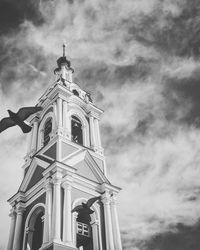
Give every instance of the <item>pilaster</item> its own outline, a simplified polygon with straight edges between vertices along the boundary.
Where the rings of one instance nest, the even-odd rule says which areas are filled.
[[[13,250],[21,250],[22,236],[22,226],[23,218],[23,214],[25,210],[24,206],[22,204],[18,203],[17,205],[16,212],[16,221],[14,237],[13,246]]]
[[[72,221],[71,204],[71,188],[72,180],[66,179],[62,184],[62,185],[64,189],[64,198],[63,215],[63,242],[70,246],[72,245]]]
[[[53,228],[52,226],[53,231],[52,240],[59,243],[60,241],[61,243],[61,183],[62,173],[57,170],[57,171],[53,176],[53,183],[54,187],[53,196],[53,224],[52,222]]]
[[[11,218],[10,230],[8,243],[7,250],[12,250],[13,248],[13,243],[15,230],[16,218],[16,213],[14,209],[12,209],[9,215]]]
[[[112,223],[110,207],[110,197],[108,193],[105,193],[102,197],[102,201],[104,208],[105,224],[106,240],[106,250],[115,250],[114,245],[113,236]]]
[[[116,196],[114,193],[113,196],[112,195],[110,204],[111,208],[111,212],[112,222],[113,233],[114,243],[115,249],[122,250],[121,238],[120,233],[118,217],[116,203]]]
[[[51,227],[52,223],[51,217],[52,219],[52,186],[51,179],[47,179],[45,185],[46,194],[45,209],[44,229],[43,236],[43,244],[45,244],[52,240],[52,229]]]

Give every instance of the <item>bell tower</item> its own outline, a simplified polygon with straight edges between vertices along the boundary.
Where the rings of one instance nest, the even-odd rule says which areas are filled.
[[[12,208],[10,213],[11,223],[8,246],[7,250],[101,250],[122,250],[116,203],[116,196],[121,189],[110,183],[107,177],[105,159],[100,136],[99,121],[103,111],[94,105],[89,93],[81,89],[78,84],[73,82],[73,69],[70,62],[65,55],[65,45],[63,45],[63,54],[57,61],[57,67],[54,72],[58,79],[52,84],[40,98],[37,105],[44,109],[28,118],[32,126],[32,130],[29,136],[28,150],[23,167],[24,175],[22,182],[16,194],[8,200]]]

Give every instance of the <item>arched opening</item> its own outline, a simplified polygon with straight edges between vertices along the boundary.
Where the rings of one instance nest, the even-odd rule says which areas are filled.
[[[46,146],[50,140],[50,134],[52,131],[52,119],[50,116],[46,121],[44,125],[44,132],[43,141],[43,145]]]
[[[82,210],[79,211],[76,222],[76,245],[79,249],[84,250],[93,250],[93,243],[92,228],[90,222],[91,222],[91,218],[90,215],[87,210],[82,209]]]
[[[37,250],[42,246],[43,236],[43,224],[42,220],[43,212],[41,212],[37,217],[35,222],[34,229],[33,237],[32,248],[31,250]]]
[[[23,250],[38,250],[41,248],[43,241],[43,225],[44,207],[42,206],[37,206],[37,208],[33,208],[33,212],[30,212],[30,213],[27,218],[26,224],[26,230],[24,238],[24,241]]]
[[[79,96],[79,95],[78,91],[74,89],[73,91],[72,91],[74,95]]]
[[[75,116],[72,116],[71,121],[71,129],[72,141],[77,142],[75,143],[83,144],[83,137],[82,124],[80,120]]]

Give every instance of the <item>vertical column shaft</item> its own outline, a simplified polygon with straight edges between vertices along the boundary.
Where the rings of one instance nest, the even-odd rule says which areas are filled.
[[[65,132],[65,133],[68,139],[69,137],[70,139],[71,122],[68,115],[68,103],[65,101],[63,101],[63,125]]]
[[[98,228],[99,222],[96,220],[91,224],[92,228],[93,242],[93,249],[95,250],[99,250],[100,248],[99,241]]]
[[[63,216],[63,241],[67,243],[72,244],[72,226],[71,215],[72,217],[71,210],[71,184],[67,181],[63,183],[64,193],[64,199]]]
[[[112,224],[111,218],[110,205],[110,199],[108,197],[104,197],[102,201],[104,206],[105,223],[106,239],[106,249],[109,250],[115,250],[114,245],[113,239]]]
[[[90,116],[89,118],[90,124],[90,134],[91,142],[91,146],[94,147],[96,146],[95,134],[94,121],[94,117]]]
[[[116,197],[113,196],[112,199],[111,204],[111,208],[112,224],[113,231],[114,243],[115,249],[122,250],[121,238],[120,233],[118,218],[116,203]]]
[[[32,134],[32,139],[31,146],[31,150],[35,151],[37,146],[37,136],[38,122],[36,119],[33,124],[33,126],[32,131],[33,129]]]
[[[73,230],[72,228],[73,232],[73,244],[76,248],[76,232],[77,234],[76,230],[77,230],[76,226],[76,222],[78,215],[77,211],[76,213],[75,211],[73,214],[73,225],[72,223]]]
[[[23,216],[24,208],[20,207],[18,208],[17,209],[17,214],[16,223],[14,237],[13,246],[13,250],[21,250],[21,244],[22,230],[22,226]]]
[[[57,112],[58,122],[58,126],[59,128],[62,127],[62,112],[63,114],[62,109],[62,100],[63,99],[59,98],[57,100]]]
[[[61,239],[61,173],[57,172],[53,177],[54,190],[53,193],[53,229],[53,240],[60,241]]]
[[[53,104],[53,112],[54,116],[53,123],[53,130],[54,132],[57,128],[58,124],[57,120],[58,122],[57,111],[57,104],[55,101]]]
[[[15,231],[16,215],[14,211],[13,210],[10,214],[11,220],[10,230],[8,243],[7,250],[12,250],[13,248],[14,233]]]
[[[97,145],[100,149],[101,147],[101,139],[100,134],[99,123],[98,119],[95,118],[94,121],[94,125],[96,133],[95,132]]]
[[[43,243],[46,243],[50,241],[52,237],[51,226],[51,222],[52,206],[52,184],[49,182],[47,182],[45,187],[46,191],[46,195],[45,208],[45,213],[44,226]]]

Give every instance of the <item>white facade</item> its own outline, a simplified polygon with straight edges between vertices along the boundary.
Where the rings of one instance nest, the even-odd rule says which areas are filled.
[[[59,79],[49,87],[39,100],[37,105],[43,108],[41,112],[31,117],[29,121],[33,124],[33,129],[29,135],[28,150],[25,160],[24,169],[24,178],[18,192],[8,200],[12,207],[11,216],[11,226],[8,246],[8,250],[47,249],[69,249],[122,250],[117,214],[116,203],[116,195],[120,190],[119,188],[111,185],[107,178],[105,161],[103,149],[101,145],[99,123],[100,118],[102,111],[93,104],[89,95],[73,82],[72,77],[73,70],[70,66],[70,63],[64,56],[59,59],[61,62],[56,70]],[[72,213],[72,209],[83,203],[87,203],[88,199],[99,196],[99,200],[92,204],[91,209],[93,213],[89,215],[82,212],[76,212]],[[42,236],[41,247],[34,242],[35,237],[41,238]],[[77,233],[77,223],[83,226],[81,233]],[[86,239],[89,249],[82,243],[82,239]],[[89,231],[84,234],[84,227]]]

